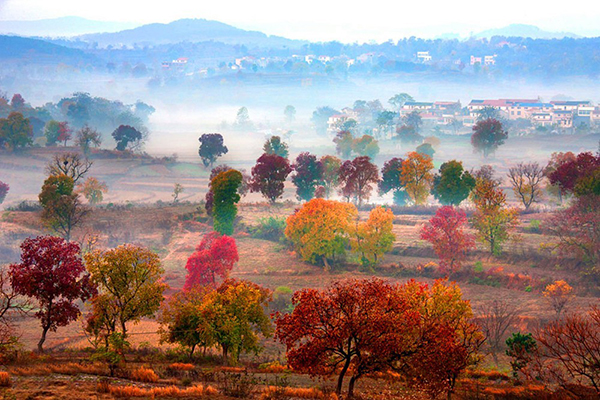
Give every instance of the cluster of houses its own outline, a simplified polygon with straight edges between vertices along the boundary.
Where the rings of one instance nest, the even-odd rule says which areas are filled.
[[[459,132],[460,127],[472,127],[476,122],[482,110],[486,108],[494,108],[501,119],[511,121],[524,120],[530,122],[532,127],[555,127],[563,129],[578,127],[583,124],[589,126],[600,126],[600,106],[595,106],[591,101],[583,100],[543,102],[539,99],[515,99],[473,100],[463,108],[460,101],[445,101],[425,102],[411,101],[405,102],[396,114],[396,120],[399,124],[407,114],[418,112],[424,125],[452,127],[455,134]],[[362,123],[361,118],[363,114],[351,108],[347,107],[339,114],[332,115],[328,121],[329,132],[335,134],[337,129],[347,121],[354,120],[358,123]]]

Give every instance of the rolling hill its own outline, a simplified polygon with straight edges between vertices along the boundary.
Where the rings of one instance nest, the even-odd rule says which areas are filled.
[[[46,63],[53,64],[57,63],[70,64],[78,64],[82,62],[96,62],[97,58],[80,50],[57,45],[43,40],[5,35],[0,35],[0,59],[4,62],[14,61],[21,62],[25,62],[29,61],[36,64],[42,64]]]
[[[474,36],[478,38],[490,38],[494,36],[519,37],[537,39],[551,39],[574,38],[580,38],[581,36],[568,32],[557,32],[545,31],[533,25],[517,24],[512,24],[505,27],[486,30],[475,35]]]
[[[135,28],[113,33],[88,34],[78,37],[82,40],[90,42],[97,42],[99,46],[118,45],[153,45],[186,42],[198,42],[213,41],[227,44],[278,48],[285,47],[299,47],[305,42],[292,40],[276,36],[270,36],[260,32],[243,30],[221,22],[202,19],[182,19],[167,24],[157,23],[145,25]]]

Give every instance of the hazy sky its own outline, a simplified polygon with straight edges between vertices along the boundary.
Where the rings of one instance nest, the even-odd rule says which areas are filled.
[[[600,0],[581,0],[575,3],[534,0],[504,0],[500,1],[466,0],[393,1],[389,0],[352,1],[310,0],[291,1],[273,0],[232,1],[184,0],[151,1],[139,0],[0,0],[0,20],[32,20],[73,15],[98,20],[147,23],[154,22],[168,22],[182,18],[203,18],[216,20],[246,29],[252,29],[296,39],[321,40],[340,40],[345,42],[396,39],[408,36],[430,37],[446,33],[459,33],[463,35],[491,28],[502,27],[512,23],[533,24],[545,30],[568,31],[583,35],[600,35]]]

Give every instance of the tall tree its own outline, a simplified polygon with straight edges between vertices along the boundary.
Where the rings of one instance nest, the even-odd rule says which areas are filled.
[[[208,286],[213,288],[217,286],[217,277],[223,279],[227,279],[230,271],[232,270],[233,266],[239,259],[236,243],[234,239],[228,236],[221,235],[217,232],[212,232],[205,235],[193,254],[189,257],[186,264],[187,273],[184,289],[189,290]]]
[[[381,196],[391,191],[393,192],[394,205],[405,205],[408,196],[401,181],[401,172],[403,160],[402,158],[392,158],[384,163],[384,165],[381,171],[381,181],[379,181],[379,192]]]
[[[334,115],[339,113],[339,111],[327,106],[319,107],[313,112],[312,116],[311,121],[317,134],[321,135],[325,135],[327,133],[328,123],[329,118]]]
[[[590,152],[584,152],[577,155],[576,159],[564,159],[549,176],[550,182],[553,185],[558,185],[560,188],[563,194],[572,194],[576,192],[576,188],[579,183],[587,177],[594,177],[594,173],[600,169],[600,155],[594,155]]]
[[[75,145],[78,146],[86,157],[89,157],[92,147],[99,148],[102,143],[102,139],[100,134],[94,129],[86,125],[85,125],[76,132]]]
[[[379,279],[374,278],[370,280],[348,280],[335,282],[324,290],[304,289],[295,293],[292,299],[293,309],[292,313],[276,316],[276,338],[286,346],[286,354],[289,365],[296,370],[315,376],[329,376],[337,374],[336,394],[341,394],[346,373],[352,373],[348,390],[348,398],[352,398],[355,382],[365,374],[385,368],[380,364],[395,350],[394,345],[400,342],[399,338],[417,325],[417,314],[410,312],[407,302],[398,296],[394,286]]]
[[[207,134],[203,134],[199,139],[200,145],[198,153],[205,167],[212,167],[215,162],[219,157],[228,152],[228,148],[224,145],[223,136],[218,133],[211,133]]]
[[[89,212],[89,209],[82,205],[79,199],[79,194],[73,191],[74,187],[73,179],[63,174],[57,176],[52,175],[47,178],[38,197],[43,209],[41,217],[43,222],[51,229],[59,234],[68,241],[71,237],[74,228],[81,223]]]
[[[292,170],[287,159],[276,155],[263,154],[257,161],[251,172],[252,175],[250,183],[250,189],[254,192],[259,192],[272,203],[283,195],[285,180]]]
[[[577,160],[576,159],[576,155],[571,152],[554,152],[551,157],[546,166],[544,170],[544,174],[549,182],[546,188],[549,194],[557,198],[559,203],[562,204],[565,196],[569,194],[562,192],[559,182],[555,182],[554,184],[550,182],[550,176],[556,171],[558,167],[565,163]]]
[[[403,121],[405,125],[413,128],[416,134],[419,134],[422,126],[423,124],[422,118],[419,111],[413,111],[403,116]]]
[[[289,154],[289,149],[287,144],[282,141],[280,136],[272,136],[266,140],[263,146],[263,153],[271,155],[276,155],[287,159]]]
[[[339,174],[339,178],[342,187],[341,190],[342,195],[348,199],[352,197],[356,199],[359,206],[363,203],[364,200],[368,200],[373,189],[372,185],[378,183],[379,180],[378,167],[372,164],[368,156],[362,156],[354,159],[345,161],[340,168]]]
[[[113,249],[103,251],[97,250],[85,255],[85,263],[93,282],[98,286],[99,294],[107,304],[112,304],[109,310],[114,313],[123,338],[127,338],[127,322],[138,323],[143,317],[153,317],[158,310],[163,299],[163,293],[167,286],[162,279],[163,270],[158,255],[148,249],[130,244],[125,244]]]
[[[486,338],[486,343],[489,350],[496,365],[499,365],[498,354],[502,352],[504,348],[505,342],[509,329],[513,329],[518,322],[519,314],[521,310],[513,303],[503,300],[494,299],[483,304],[479,308],[479,313],[477,321],[481,328]]]
[[[56,331],[57,327],[65,326],[78,318],[81,313],[77,302],[89,300],[95,292],[94,287],[80,257],[80,249],[77,243],[68,242],[60,238],[48,236],[42,236],[35,238],[25,239],[21,246],[21,262],[10,266],[11,283],[16,293],[29,298],[36,302],[38,310],[35,315],[40,321],[42,326],[42,335],[38,344],[38,351],[43,353],[43,347],[48,331]]]
[[[342,163],[340,159],[332,155],[326,155],[321,157],[319,161],[322,166],[322,182],[325,198],[329,199],[339,185],[339,170]]]
[[[465,213],[450,206],[443,206],[437,210],[436,214],[430,219],[428,223],[421,228],[421,239],[426,240],[432,244],[434,250],[440,261],[440,266],[441,270],[449,279],[453,274],[461,269],[462,263],[466,260],[467,252],[475,247],[474,237],[465,231],[468,221]]]
[[[516,226],[518,222],[518,210],[506,207],[506,196],[500,187],[498,189],[493,181],[485,180],[479,180],[476,185],[472,194],[472,198],[475,204],[475,212],[472,218],[472,225],[478,232],[478,240],[488,245],[491,254],[499,254],[502,248],[502,244],[510,238],[513,230]]]
[[[410,152],[407,157],[402,163],[402,167],[400,179],[406,191],[412,200],[416,205],[422,205],[426,203],[433,180],[433,175],[431,171],[433,168],[433,162],[429,156],[420,154],[416,152]]]
[[[233,169],[228,170],[220,173],[211,180],[211,190],[213,194],[213,211],[214,229],[218,232],[224,235],[232,235],[234,230],[234,224],[237,213],[237,203],[240,199],[238,192],[243,180],[242,174],[238,171]]]
[[[542,182],[544,175],[544,169],[536,162],[532,162],[530,163],[519,163],[509,169],[508,177],[513,187],[514,194],[521,200],[527,211],[534,202],[539,202],[542,196]]]
[[[508,136],[508,134],[505,130],[501,122],[496,119],[490,118],[477,122],[473,127],[473,132],[471,138],[471,142],[476,152],[483,153],[484,158],[488,158],[489,155],[495,153],[498,147],[504,143]]]
[[[439,173],[434,176],[433,180],[432,193],[437,200],[444,205],[452,205],[457,206],[468,197],[471,191],[476,186],[476,180],[469,172],[464,170],[461,162],[455,160],[451,160],[442,164],[440,168]]]
[[[316,156],[304,151],[298,155],[292,167],[296,173],[292,177],[292,181],[296,187],[296,193],[298,200],[310,201],[314,197],[316,188],[323,181],[323,166]]]

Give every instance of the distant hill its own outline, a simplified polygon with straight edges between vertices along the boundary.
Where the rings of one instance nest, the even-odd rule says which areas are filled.
[[[494,36],[519,37],[537,39],[561,39],[566,37],[569,38],[579,38],[582,36],[567,32],[557,32],[545,31],[533,25],[517,24],[512,24],[503,28],[491,29],[473,35],[478,38],[490,38]]]
[[[228,44],[267,47],[300,47],[304,42],[276,36],[269,36],[261,32],[243,30],[221,22],[202,19],[182,19],[167,24],[155,23],[114,33],[106,33],[82,35],[79,39],[90,42],[96,42],[101,46],[114,45],[152,45],[185,42],[198,42],[213,41]]]
[[[8,34],[20,36],[53,37],[69,37],[92,33],[105,32],[115,32],[136,27],[141,24],[119,22],[99,21],[90,20],[79,17],[68,16],[59,18],[28,21],[0,21],[0,34]]]
[[[46,63],[53,64],[57,63],[70,64],[78,64],[82,62],[95,62],[96,58],[80,50],[66,47],[50,43],[39,39],[25,38],[16,36],[0,35],[0,59],[4,62],[14,61],[23,62],[29,61],[36,64],[42,64]]]

